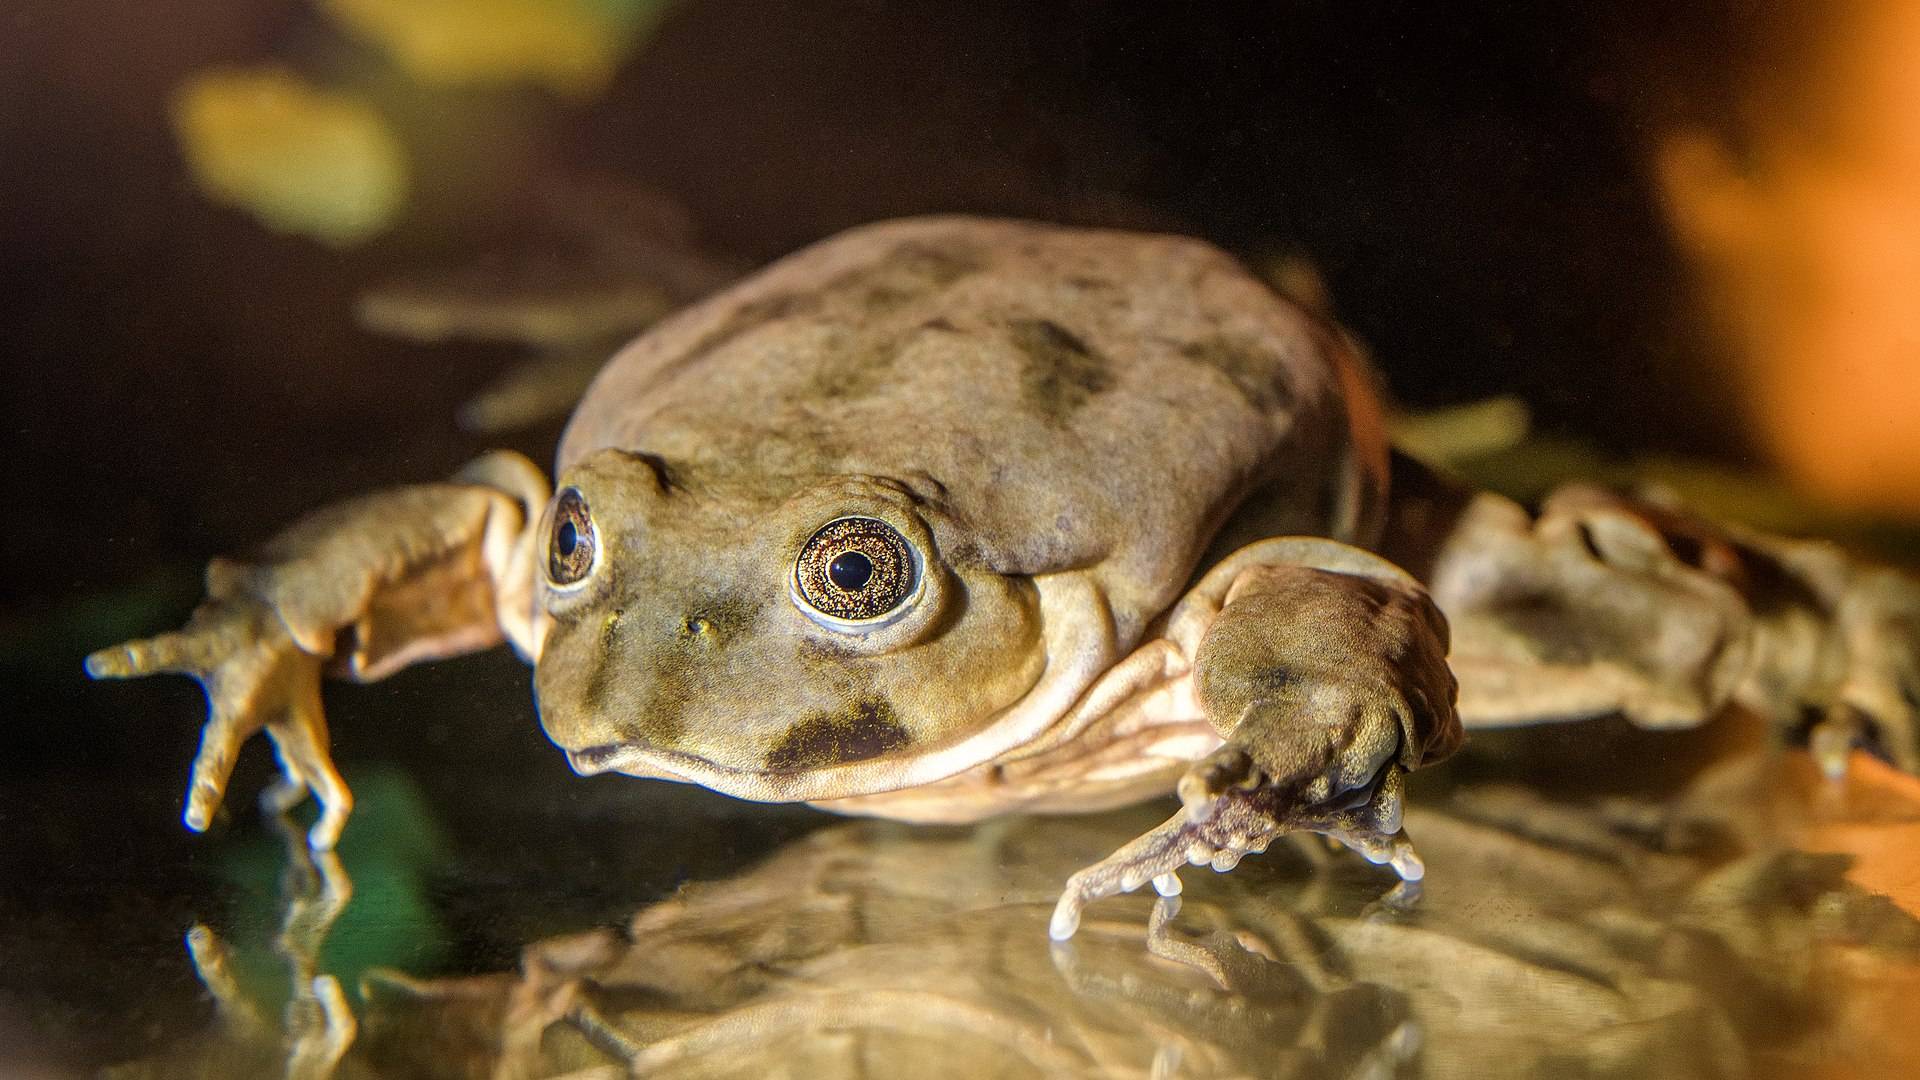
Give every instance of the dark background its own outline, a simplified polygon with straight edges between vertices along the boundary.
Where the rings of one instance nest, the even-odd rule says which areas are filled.
[[[1538,3],[1209,5],[1206,19],[1172,5],[690,2],[683,5],[599,101],[545,109],[502,172],[538,157],[637,179],[680,199],[715,246],[756,261],[870,218],[936,209],[1054,216],[1125,216],[1191,230],[1250,254],[1293,244],[1319,263],[1345,321],[1373,345],[1397,395],[1421,404],[1518,391],[1546,422],[1628,446],[1734,447],[1668,391],[1685,383],[1686,345],[1668,332],[1680,279],[1637,168],[1622,101],[1633,88],[1607,21]],[[158,563],[192,563],[255,537],[317,498],[442,473],[480,445],[455,433],[453,410],[507,360],[505,352],[409,347],[359,332],[349,316],[352,295],[394,270],[445,264],[501,210],[487,184],[421,169],[424,202],[456,205],[461,228],[412,228],[346,253],[270,233],[195,191],[166,124],[165,95],[189,73],[215,63],[294,58],[312,71],[351,64],[305,3],[184,0],[162,14],[82,0],[10,4],[0,43],[0,292],[8,502],[19,519],[0,536],[0,613],[31,621],[61,594],[122,586]]]
[[[15,0],[0,20],[0,454],[5,496],[0,548],[0,1039],[24,1023],[77,1063],[130,1056],[202,1013],[176,932],[233,899],[176,817],[201,705],[185,679],[93,686],[79,672],[85,651],[183,619],[208,556],[244,549],[314,503],[384,484],[443,476],[485,445],[455,426],[456,407],[516,358],[511,348],[408,345],[363,333],[351,321],[352,297],[382,276],[458,263],[503,224],[512,192],[555,164],[643,181],[679,199],[715,249],[757,261],[869,218],[938,209],[1135,221],[1194,231],[1248,255],[1303,249],[1322,268],[1343,319],[1373,348],[1396,396],[1419,405],[1519,392],[1543,424],[1623,448],[1745,453],[1698,391],[1704,348],[1687,334],[1682,279],[1636,164],[1639,62],[1662,31],[1631,4],[1293,2],[1251,5],[687,1],[597,101],[565,105],[529,92],[496,99],[521,116],[500,153],[453,130],[419,176],[424,220],[351,252],[275,235],[196,192],[166,123],[166,93],[208,64],[282,58],[322,72],[365,64],[304,2],[197,0],[130,6],[108,0]],[[432,893],[473,965],[509,960],[515,935],[486,901],[553,874],[609,882],[605,896],[574,896],[581,912],[633,900],[632,880],[671,881],[673,871],[594,841],[660,805],[620,787],[571,781],[533,722],[523,671],[493,654],[331,696],[341,762],[399,762],[448,817],[465,887]],[[776,814],[734,829],[743,852],[796,825]],[[551,836],[515,862],[486,857],[502,835]],[[266,753],[254,748],[235,781],[239,793],[262,783]],[[546,461],[555,432],[542,429],[518,445]]]

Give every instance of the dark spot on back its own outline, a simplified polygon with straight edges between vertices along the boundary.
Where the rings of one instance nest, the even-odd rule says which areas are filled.
[[[1605,633],[1603,628],[1568,617],[1565,608],[1552,597],[1515,596],[1482,616],[1503,627],[1513,637],[1524,644],[1529,654],[1541,662],[1570,665],[1590,664],[1598,655],[1625,659],[1629,652],[1619,646],[1627,637],[1640,634],[1639,627],[1618,628],[1614,633]]]
[[[935,318],[919,325],[912,333],[838,346],[822,362],[808,384],[809,396],[825,399],[851,400],[867,396],[878,390],[893,374],[900,356],[910,348],[916,335],[931,333],[959,333],[959,328],[945,318]]]
[[[1252,674],[1249,681],[1256,700],[1277,695],[1288,688],[1294,681],[1295,677],[1291,671],[1285,668],[1276,666],[1259,669]]]
[[[777,294],[743,304],[717,326],[699,339],[681,356],[670,364],[676,369],[690,365],[739,337],[766,324],[818,309],[818,297],[802,294]]]
[[[910,241],[895,247],[888,260],[903,268],[903,274],[919,277],[936,287],[944,287],[981,270],[985,265],[978,252],[967,244],[949,243],[938,246],[920,241]]]
[[[1776,559],[1764,553],[1748,549],[1740,553],[1741,567],[1745,580],[1742,590],[1757,614],[1772,614],[1795,609],[1813,611],[1824,617],[1831,615],[1831,604],[1817,593],[1809,584]]]
[[[1024,396],[1046,418],[1059,420],[1087,403],[1093,396],[1110,388],[1114,384],[1108,358],[1092,349],[1084,340],[1053,321],[1044,319],[1016,319],[1007,323],[1011,341],[1024,355],[1022,378]]]
[[[971,248],[955,244],[938,246],[916,241],[900,244],[876,261],[841,273],[822,285],[819,293],[833,303],[849,305],[862,314],[878,315],[897,309],[925,295],[945,288],[983,268],[985,264]]]
[[[900,354],[905,350],[907,342],[900,337],[890,336],[877,340],[861,340],[856,335],[855,344],[838,345],[821,363],[807,383],[807,394],[815,398],[849,400],[867,396],[879,388],[891,373]]]
[[[871,759],[911,743],[911,735],[896,718],[890,703],[882,698],[856,701],[839,712],[816,713],[794,724],[768,753],[765,764],[770,770],[787,771],[823,767]]]
[[[900,354],[910,345],[911,335],[888,336],[877,340],[864,340],[858,331],[866,319],[881,316],[917,301],[985,268],[978,254],[963,245],[936,246],[916,241],[899,245],[877,261],[843,272],[822,285],[818,293],[819,306],[836,311],[849,311],[860,318],[839,320],[855,330],[851,343],[834,348],[809,381],[808,392],[815,397],[846,400],[869,396],[885,382]],[[955,332],[958,328],[942,317],[923,323],[917,330]]]
[[[1266,411],[1291,404],[1293,396],[1287,377],[1287,368],[1284,359],[1268,348],[1244,339],[1228,336],[1213,336],[1183,344],[1178,351],[1186,359],[1218,370],[1230,380],[1250,402]]]

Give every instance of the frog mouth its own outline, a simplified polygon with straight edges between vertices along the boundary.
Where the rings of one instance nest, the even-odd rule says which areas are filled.
[[[570,766],[581,777],[613,772],[649,778],[669,779],[704,783],[702,776],[708,772],[749,776],[770,775],[767,771],[741,769],[720,764],[693,754],[634,743],[607,743],[564,752]]]
[[[882,757],[831,766],[791,769],[752,769],[723,765],[690,753],[642,744],[615,742],[564,751],[570,766],[581,777],[613,772],[635,777],[692,783],[739,798],[767,802],[796,802],[878,792],[923,782],[915,758]]]
[[[571,768],[580,776],[590,776],[620,769],[623,759],[632,757],[640,748],[620,743],[608,743],[583,748],[565,750],[565,755]]]

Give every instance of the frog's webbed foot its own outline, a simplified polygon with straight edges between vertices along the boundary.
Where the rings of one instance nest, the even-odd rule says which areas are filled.
[[[189,829],[205,831],[222,801],[240,747],[263,729],[275,745],[283,778],[265,796],[270,809],[284,812],[310,791],[322,810],[308,837],[318,851],[333,847],[352,809],[352,796],[331,760],[319,685],[323,670],[363,680],[377,679],[409,663],[482,648],[507,635],[526,648],[530,641],[529,511],[546,500],[546,480],[537,467],[518,455],[502,453],[480,458],[451,483],[394,489],[322,509],[272,539],[252,564],[216,558],[206,572],[207,597],[181,630],[100,650],[87,658],[86,669],[94,678],[130,678],[165,672],[191,675],[205,688],[209,708],[183,814]]]
[[[1191,864],[1227,873],[1247,855],[1265,852],[1274,839],[1289,832],[1308,831],[1328,836],[1377,864],[1389,864],[1404,881],[1418,881],[1426,869],[1401,826],[1404,795],[1403,769],[1387,765],[1366,788],[1320,805],[1299,806],[1296,791],[1270,781],[1242,750],[1228,745],[1187,774],[1179,786],[1184,808],[1163,824],[1069,879],[1048,926],[1051,938],[1065,941],[1077,931],[1083,909],[1094,901],[1137,889],[1149,881],[1162,896],[1179,896],[1183,887],[1176,871]]]
[[[1327,541],[1280,541],[1255,544],[1207,575],[1196,589],[1194,604],[1218,603],[1193,651],[1195,692],[1225,744],[1192,767],[1177,785],[1184,808],[1162,826],[1071,879],[1049,930],[1056,939],[1071,936],[1085,903],[1152,881],[1165,896],[1180,890],[1175,870],[1188,863],[1225,872],[1288,832],[1318,832],[1415,881],[1425,870],[1401,829],[1405,771],[1447,756],[1463,738],[1453,707],[1455,684],[1446,660],[1447,624],[1419,585],[1383,559]],[[1173,635],[1180,637],[1183,613],[1175,612]]]
[[[288,809],[311,790],[322,811],[309,836],[314,849],[332,848],[351,810],[353,797],[331,761],[320,693],[322,658],[300,648],[269,604],[228,585],[243,572],[236,565],[217,561],[209,571],[211,598],[197,610],[184,630],[101,650],[87,657],[87,671],[96,678],[130,678],[165,672],[188,674],[200,682],[207,695],[209,712],[193,767],[183,820],[193,831],[206,831],[222,799],[241,746],[263,728],[275,745],[284,778],[268,793],[274,810]]]
[[[1150,880],[1162,896],[1177,896],[1182,888],[1174,870],[1189,863],[1211,863],[1217,854],[1227,850],[1226,822],[1189,822],[1184,811],[1095,864],[1070,876],[1049,923],[1049,936],[1056,941],[1069,940],[1078,930],[1084,908],[1096,900],[1135,890]],[[1253,850],[1254,843],[1261,843],[1247,836],[1244,850]],[[1233,863],[1239,856],[1228,856]]]
[[[1264,773],[1245,750],[1229,742],[1182,778],[1178,790],[1187,820],[1197,822],[1219,817],[1236,822],[1237,828],[1227,835],[1230,842],[1246,836],[1253,844],[1229,844],[1205,861],[1219,871],[1231,869],[1241,855],[1264,851],[1274,837],[1290,832],[1318,833],[1358,853],[1375,864],[1390,864],[1403,881],[1419,881],[1424,875],[1424,866],[1403,834],[1404,770],[1396,764],[1385,765],[1365,784],[1316,803],[1302,804],[1299,786],[1279,783]]]

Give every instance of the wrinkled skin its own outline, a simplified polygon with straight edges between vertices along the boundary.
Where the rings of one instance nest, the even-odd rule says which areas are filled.
[[[1287,831],[1319,831],[1414,880],[1425,871],[1401,827],[1404,774],[1452,753],[1466,724],[1532,722],[1621,713],[1646,726],[1691,726],[1737,699],[1765,710],[1785,733],[1816,714],[1815,751],[1835,770],[1858,739],[1914,769],[1920,591],[1909,578],[1858,566],[1835,550],[1724,530],[1657,502],[1570,488],[1534,514],[1500,498],[1465,494],[1390,458],[1367,376],[1340,332],[1277,296],[1221,252],[1191,239],[934,217],[860,228],[807,249],[666,320],[612,358],[579,406],[560,448],[556,496],[529,462],[496,454],[446,485],[399,489],[325,511],[291,529],[251,565],[215,563],[206,604],[184,631],[94,654],[94,675],[184,671],[203,679],[213,706],[189,798],[187,824],[205,828],[243,739],[263,728],[276,740],[290,793],[310,788],[326,807],[312,842],[329,847],[343,826],[350,796],[329,762],[316,682],[323,666],[360,678],[508,639],[533,662],[543,725],[577,770],[687,780],[738,796],[919,821],[965,821],[1011,811],[1087,811],[1177,790],[1176,817],[1069,881],[1050,932],[1070,937],[1087,902],[1149,882],[1172,894],[1187,863],[1225,870]],[[851,521],[866,548],[816,549],[816,539]],[[858,617],[826,610],[859,594]]]

